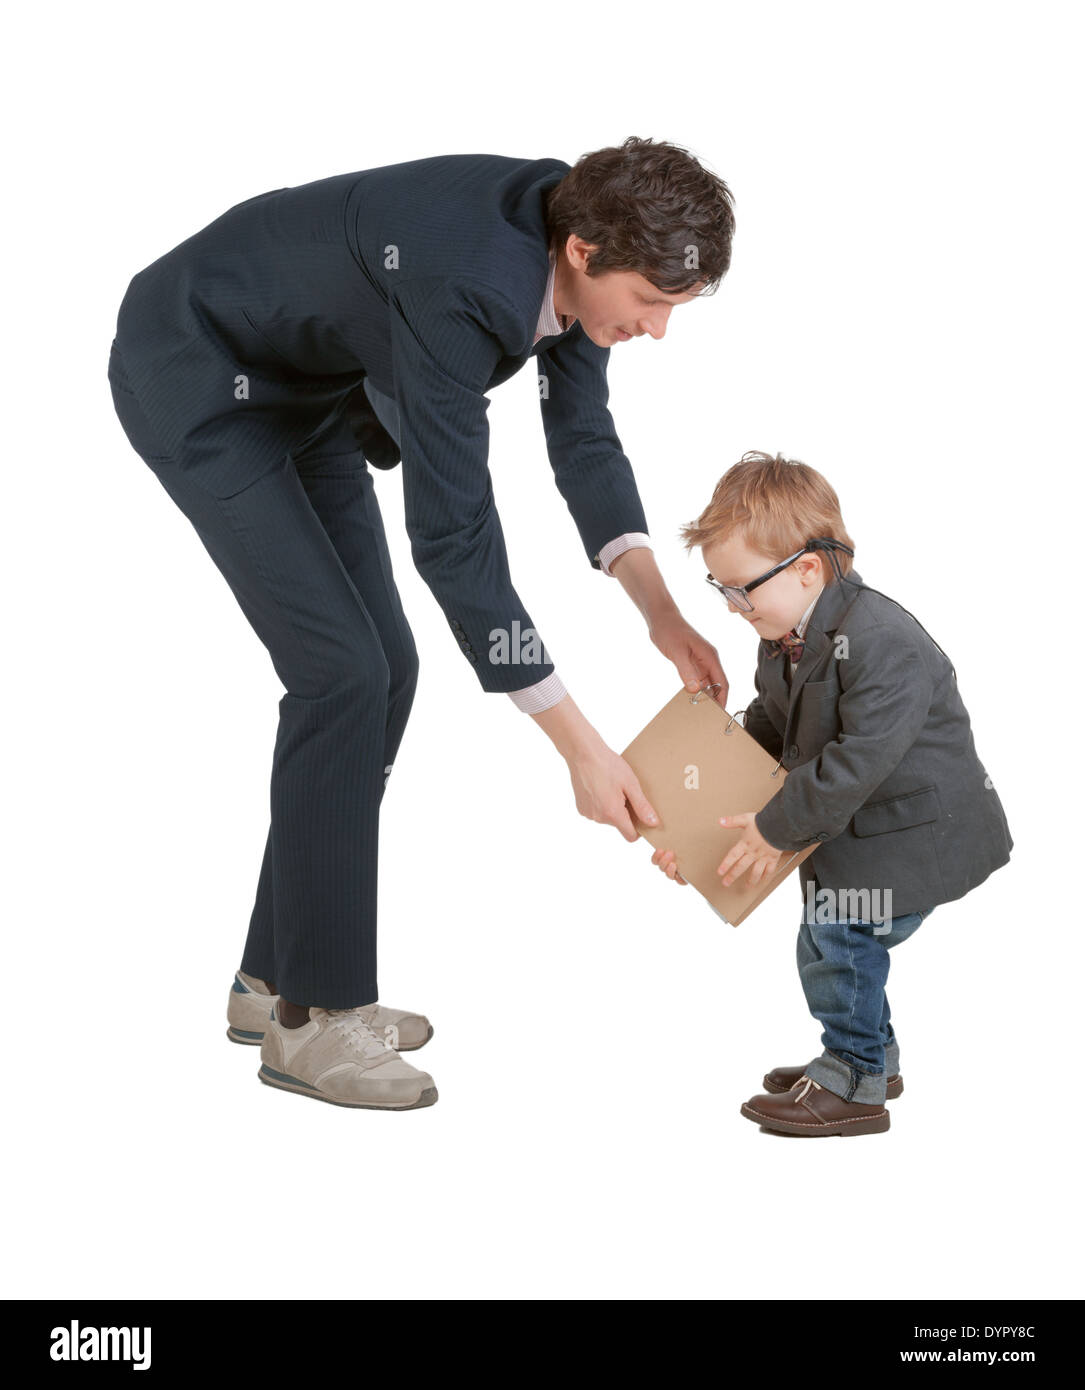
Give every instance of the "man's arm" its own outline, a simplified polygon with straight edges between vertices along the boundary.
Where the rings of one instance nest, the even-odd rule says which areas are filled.
[[[564,339],[539,354],[539,375],[544,378],[541,406],[548,451],[557,484],[575,519],[591,565],[614,578],[613,564],[630,549],[651,546],[630,463],[621,450],[607,406],[606,364],[609,351],[596,348],[577,325]],[[556,673],[510,695],[519,710],[535,715],[555,707],[568,693]],[[597,508],[616,507],[613,515],[597,515]],[[605,535],[603,544],[596,544],[596,536]],[[635,528],[618,532],[622,524]]]
[[[659,626],[664,620],[681,617],[677,604],[670,593],[658,568],[653,551],[645,546],[628,549],[611,562],[611,574],[616,578],[644,618],[650,630]]]
[[[613,577],[613,563],[629,549],[640,548],[652,549],[650,537],[645,533],[626,533],[607,543],[598,553],[599,566],[603,573],[609,577]]]
[[[525,713],[534,714],[542,713],[556,705],[569,694],[559,676],[555,672],[534,684],[515,691],[508,692],[509,697],[518,708]]]
[[[554,668],[511,581],[504,538],[493,495],[488,463],[489,435],[485,388],[509,341],[516,341],[521,330],[512,307],[498,292],[470,283],[449,284],[445,276],[409,280],[393,289],[390,302],[393,369],[399,413],[405,517],[415,565],[435,597],[485,691],[513,692],[552,676]]]
[[[622,450],[608,406],[609,390],[606,374],[610,351],[591,342],[578,322],[569,333],[538,354],[538,372],[541,379],[540,405],[548,453],[556,482],[577,527],[588,558],[594,568],[603,568],[599,553],[617,537],[636,534],[647,537],[647,523],[630,462]]]
[[[415,563],[452,625],[485,690],[518,692],[553,674],[553,663],[536,659],[532,665],[489,663],[490,632],[521,622],[521,632],[534,629],[511,584],[503,537],[490,485],[485,388],[508,343],[520,342],[521,328],[511,307],[500,294],[478,286],[451,285],[436,279],[400,284],[391,295],[393,367],[399,411],[406,522]],[[616,826],[631,843],[639,837],[629,811],[645,822],[654,814],[630,766],[606,744],[567,695],[534,717],[568,762],[578,810],[589,819]]]

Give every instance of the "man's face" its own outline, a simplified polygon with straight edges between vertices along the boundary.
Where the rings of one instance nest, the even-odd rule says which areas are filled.
[[[586,273],[588,253],[595,248],[581,238],[571,236],[558,263],[555,279],[555,307],[558,313],[579,320],[587,336],[598,346],[609,347],[647,334],[656,339],[663,339],[672,308],[698,298],[693,291],[669,295],[654,287],[648,279],[633,271],[611,271],[592,277]]]
[[[815,554],[807,554],[755,589],[748,597],[754,609],[748,613],[726,600],[729,611],[739,613],[754,629],[761,638],[778,639],[794,627],[811,601],[825,585],[821,558]],[[702,556],[710,574],[721,583],[740,587],[772,569],[779,561],[751,549],[737,533],[702,548]]]

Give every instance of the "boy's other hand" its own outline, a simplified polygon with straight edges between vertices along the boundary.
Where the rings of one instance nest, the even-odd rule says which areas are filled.
[[[742,828],[743,834],[720,863],[717,872],[721,875],[723,884],[729,885],[749,869],[749,886],[755,886],[777,869],[783,851],[774,848],[762,836],[756,826],[754,811],[720,818],[719,823],[726,828]]]
[[[652,857],[652,863],[658,865],[672,881],[684,885],[688,882],[678,874],[673,850],[656,849]]]

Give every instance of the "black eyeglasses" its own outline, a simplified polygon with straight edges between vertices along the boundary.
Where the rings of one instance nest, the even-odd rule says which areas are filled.
[[[850,555],[854,554],[852,548],[832,538],[817,538],[806,543],[803,548],[765,573],[743,586],[723,585],[710,574],[706,575],[706,580],[730,602],[743,611],[753,611],[753,605],[749,600],[749,593],[788,567],[804,554],[815,550],[822,549],[827,551],[840,550]],[[836,570],[835,557],[830,556],[833,561]]]

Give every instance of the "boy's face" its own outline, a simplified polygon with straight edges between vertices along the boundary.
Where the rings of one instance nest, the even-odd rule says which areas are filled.
[[[754,589],[748,598],[754,609],[747,613],[727,600],[728,610],[739,614],[753,626],[759,637],[778,639],[795,627],[806,609],[824,586],[821,556],[811,553],[802,556],[785,569]],[[773,568],[780,561],[750,549],[740,535],[736,534],[704,546],[701,553],[710,574],[719,582],[737,587],[745,585]]]
[[[563,255],[558,258],[555,273],[554,300],[556,312],[580,321],[587,336],[598,346],[607,347],[647,334],[662,340],[673,306],[690,302],[698,297],[695,293],[667,294],[653,286],[649,280],[635,271],[611,271],[592,277],[586,273],[588,254],[594,247],[580,237],[570,236]]]

